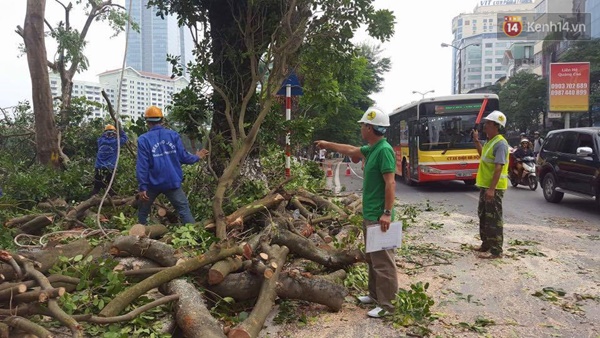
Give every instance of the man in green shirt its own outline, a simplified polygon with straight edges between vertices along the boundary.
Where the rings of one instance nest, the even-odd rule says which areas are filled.
[[[393,209],[395,198],[395,174],[396,160],[394,150],[383,136],[390,124],[388,115],[378,108],[370,107],[364,114],[362,118],[358,121],[361,125],[361,136],[368,144],[367,146],[359,147],[320,140],[314,143],[318,148],[331,150],[353,158],[362,158],[364,165],[363,196],[363,229],[366,244],[366,228],[371,225],[378,224],[383,232],[387,231],[393,218]],[[393,308],[391,301],[395,298],[398,288],[397,274],[395,262],[395,253],[394,249],[366,253],[369,270],[369,295],[359,297],[359,301],[364,304],[378,303],[376,307],[367,313],[370,317],[377,318],[387,315]]]
[[[477,130],[473,131],[473,137],[480,159],[476,180],[476,186],[480,188],[480,195],[478,207],[481,246],[474,249],[482,253],[479,258],[500,258],[502,254],[503,238],[502,200],[504,193],[508,186],[508,170],[509,148],[508,143],[499,130],[506,125],[506,117],[501,111],[494,111],[485,118],[483,129],[487,136],[488,140],[484,146],[480,143]]]

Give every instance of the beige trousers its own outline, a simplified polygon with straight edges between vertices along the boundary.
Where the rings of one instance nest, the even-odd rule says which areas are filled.
[[[378,305],[388,311],[392,310],[393,306],[391,302],[395,297],[398,290],[398,286],[397,273],[395,261],[395,249],[391,249],[368,253],[367,252],[366,257],[369,269],[369,296],[377,301]],[[363,231],[366,245],[366,238],[367,234],[366,227],[373,224],[378,224],[378,221],[373,221],[363,220]]]

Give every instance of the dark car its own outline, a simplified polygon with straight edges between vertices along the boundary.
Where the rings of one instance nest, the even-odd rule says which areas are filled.
[[[588,198],[595,198],[598,205],[600,205],[600,127],[564,129],[552,131],[548,134],[537,157],[537,170],[545,198],[548,202],[557,203],[561,201],[565,193]]]

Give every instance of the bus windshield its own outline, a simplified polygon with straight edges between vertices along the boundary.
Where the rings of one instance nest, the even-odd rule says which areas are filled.
[[[440,116],[422,117],[420,120],[421,129],[419,146],[421,150],[436,150],[465,149],[474,148],[474,144],[471,135],[471,131],[475,125],[476,115],[470,114],[468,115]]]
[[[474,100],[448,101],[422,103],[419,107],[419,112],[420,116],[419,123],[420,128],[419,133],[419,146],[420,150],[439,150],[444,151],[452,149],[474,149],[475,147],[471,135],[471,131],[475,127],[475,123],[478,113],[482,106],[483,100],[479,99]],[[487,101],[484,117],[492,111],[498,109],[498,99]]]

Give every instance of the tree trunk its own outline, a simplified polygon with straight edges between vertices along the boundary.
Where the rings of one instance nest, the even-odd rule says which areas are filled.
[[[61,108],[60,113],[61,117],[60,121],[63,128],[69,125],[70,113],[71,107],[71,103],[73,84],[72,78],[67,70],[63,70],[60,75],[61,77]]]
[[[178,326],[182,330],[185,337],[190,338],[216,338],[225,337],[224,333],[219,324],[212,316],[206,307],[202,294],[190,283],[184,280],[179,279],[171,281],[167,285],[167,292],[170,294],[178,294],[179,298],[175,305],[175,315]]]
[[[50,165],[55,168],[60,168],[59,155],[58,136],[54,120],[52,99],[49,80],[47,56],[45,42],[44,21],[46,0],[27,0],[27,8],[24,26],[24,42],[27,53],[27,57],[32,87],[32,98],[35,124],[36,146],[36,154],[38,162],[42,164]]]
[[[324,305],[335,311],[340,310],[347,294],[346,288],[340,285],[335,283],[335,279],[342,278],[344,270],[340,270],[343,272],[338,271],[326,277],[317,276],[307,277],[290,273],[282,273],[279,278],[276,290],[278,297],[285,299],[303,300]],[[222,297],[232,297],[238,302],[254,298],[258,296],[263,279],[262,276],[246,271],[241,273],[229,274],[221,284],[207,287],[209,290]]]

